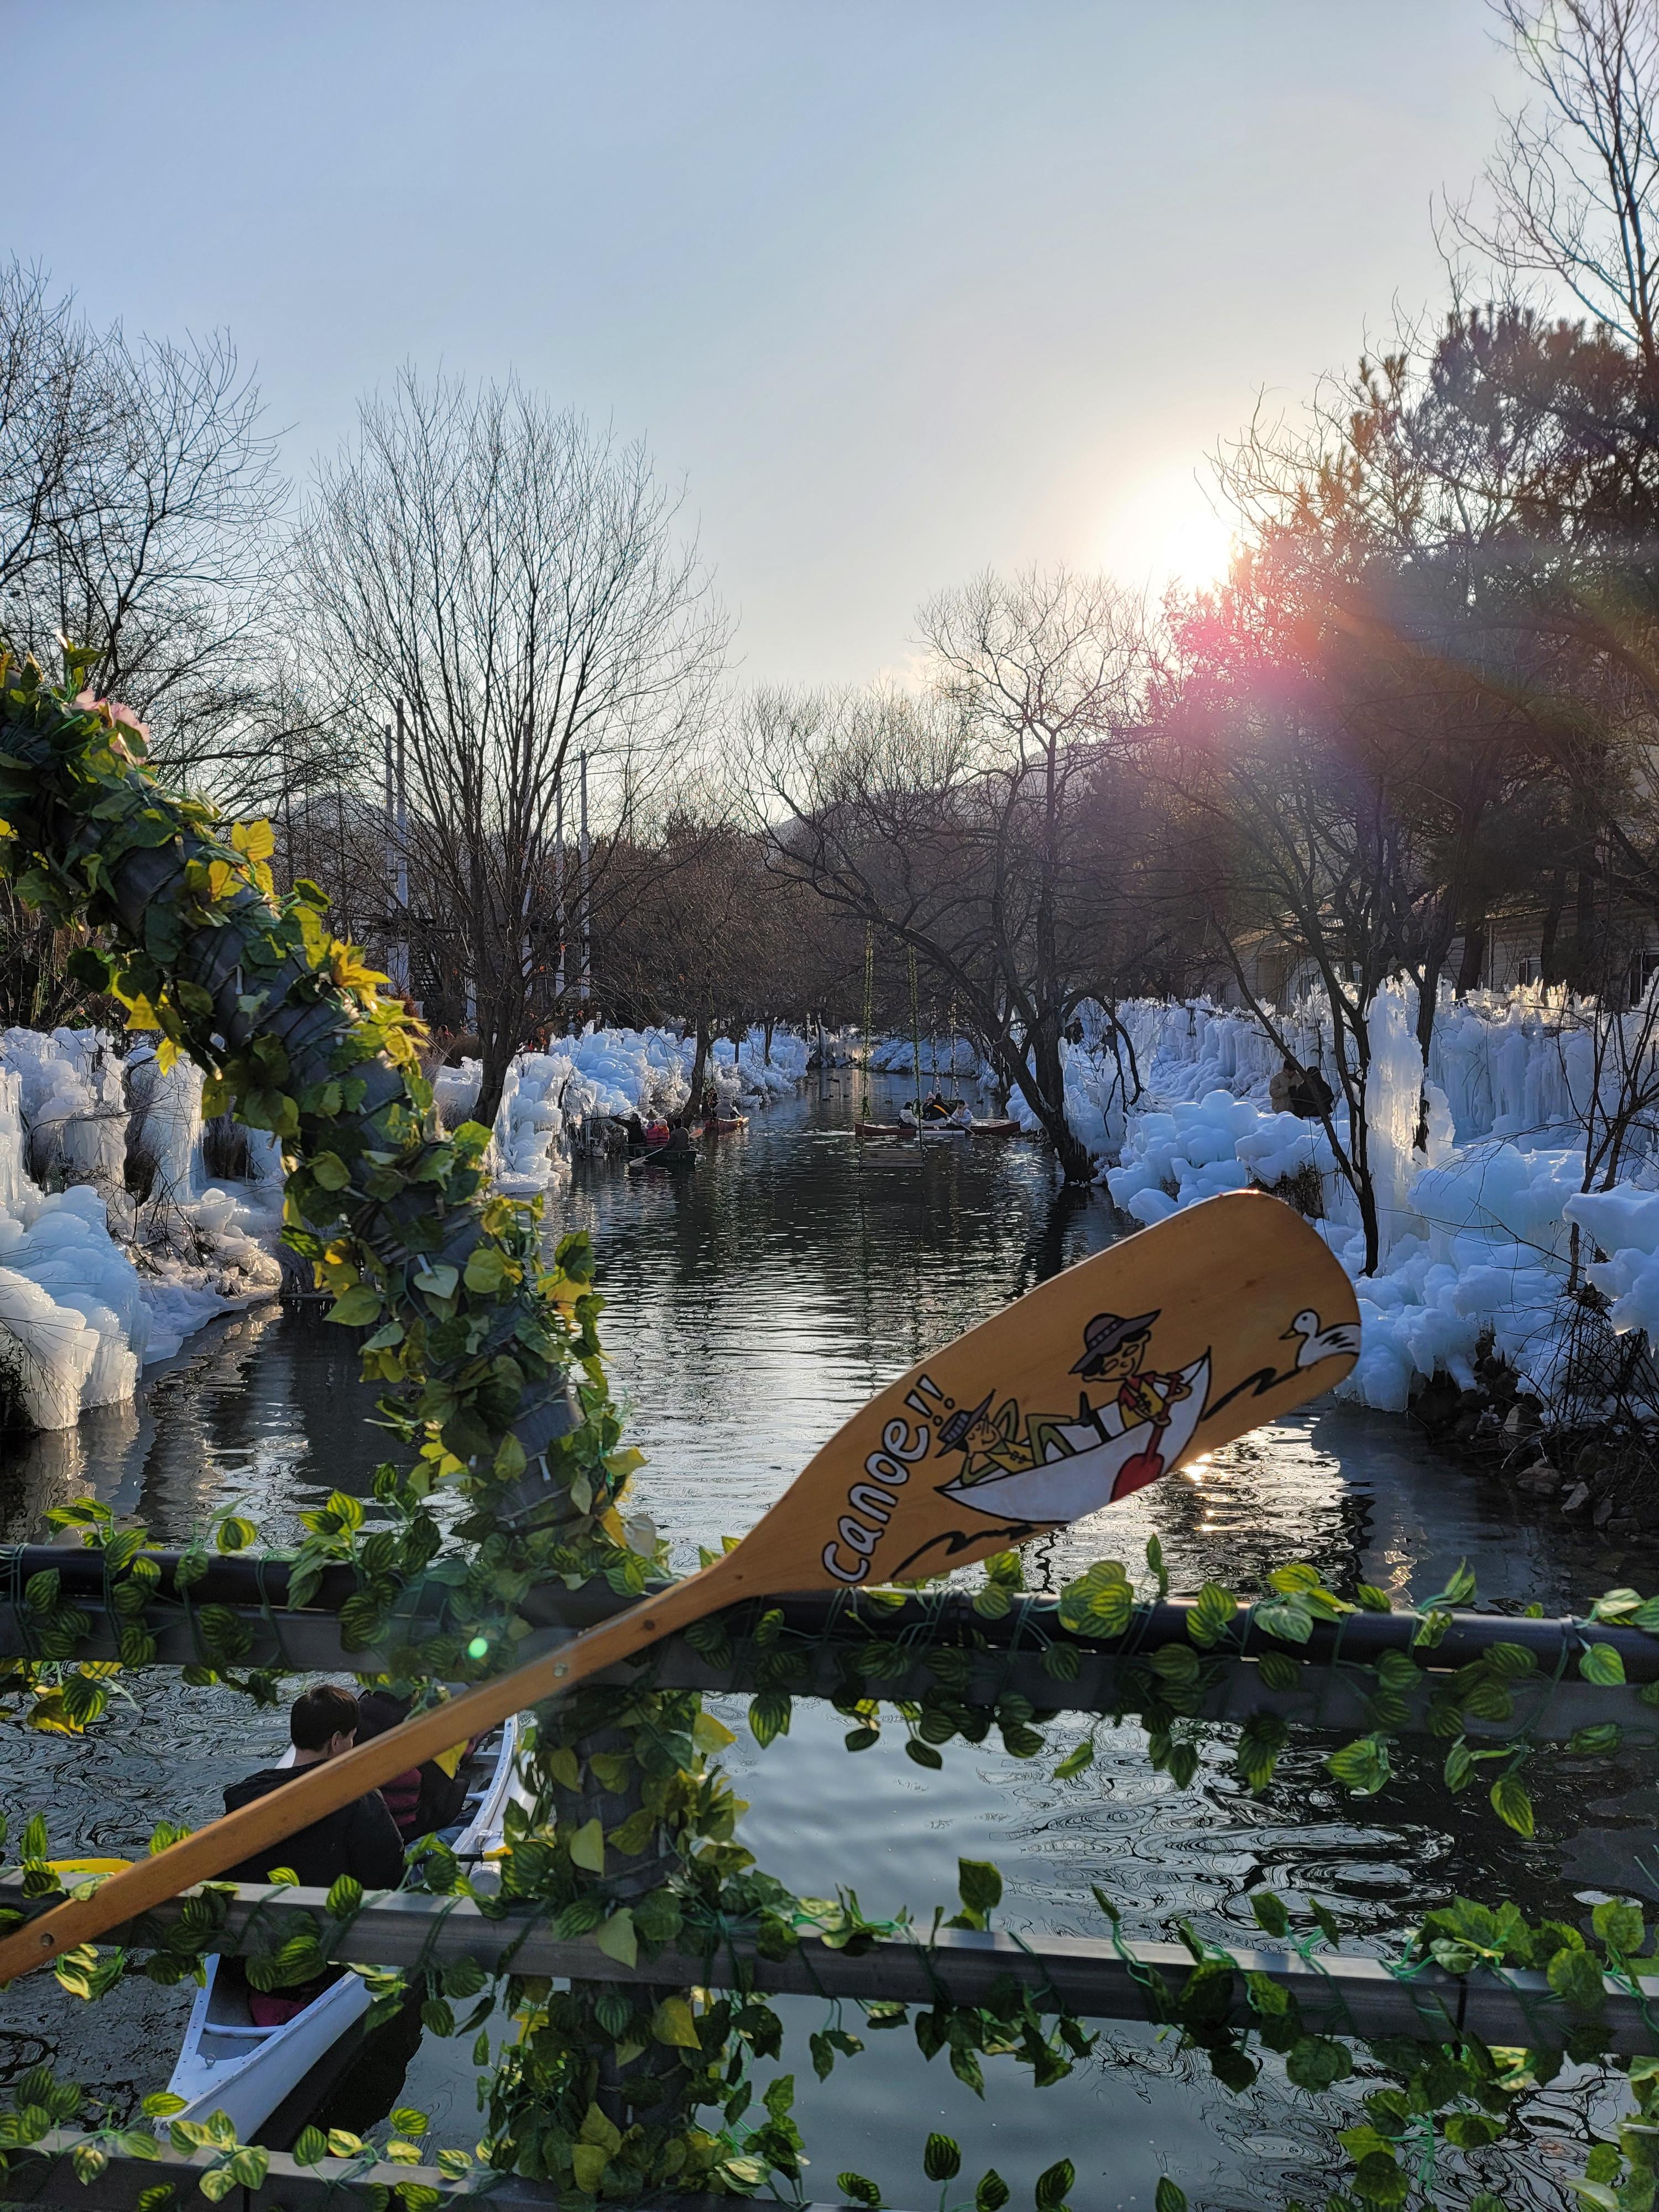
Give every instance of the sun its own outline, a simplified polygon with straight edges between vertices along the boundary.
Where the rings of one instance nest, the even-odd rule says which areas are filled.
[[[1183,466],[1162,471],[1127,488],[1110,507],[1097,537],[1100,564],[1126,581],[1143,584],[1156,595],[1172,584],[1188,592],[1208,589],[1224,578],[1233,549],[1233,528],[1228,518],[1218,510],[1192,469]]]

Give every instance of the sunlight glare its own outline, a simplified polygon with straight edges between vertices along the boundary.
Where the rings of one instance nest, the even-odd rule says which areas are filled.
[[[1232,548],[1233,533],[1230,517],[1217,512],[1194,469],[1184,465],[1143,480],[1113,504],[1098,534],[1098,560],[1102,567],[1127,583],[1143,584],[1156,596],[1173,582],[1187,591],[1204,590],[1224,579]]]

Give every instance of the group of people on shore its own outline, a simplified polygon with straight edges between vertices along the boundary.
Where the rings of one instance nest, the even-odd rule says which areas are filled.
[[[1334,1103],[1334,1092],[1318,1066],[1304,1067],[1286,1054],[1280,1070],[1274,1074],[1269,1084],[1269,1100],[1273,1110],[1311,1120],[1322,1120],[1328,1115]]]

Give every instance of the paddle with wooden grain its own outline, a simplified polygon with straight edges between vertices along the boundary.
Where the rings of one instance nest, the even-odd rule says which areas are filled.
[[[295,1832],[454,1745],[641,1650],[665,1635],[747,1597],[921,1579],[1009,1547],[1119,1500],[1188,1457],[1210,1451],[1340,1382],[1358,1353],[1358,1310],[1352,1285],[1317,1233],[1291,1208],[1261,1193],[1235,1193],[1176,1214],[1054,1277],[886,1386],[841,1429],[736,1547],[709,1566],[568,1641],[554,1652],[416,1717],[109,1878],[88,1899],[63,1903],[0,1941],[0,1984],[230,1868],[270,1853]],[[767,1431],[764,1401],[753,1408],[757,1441]]]

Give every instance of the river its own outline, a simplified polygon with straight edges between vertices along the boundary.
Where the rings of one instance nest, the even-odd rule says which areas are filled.
[[[714,1145],[694,1176],[628,1176],[617,1164],[580,1166],[549,1216],[593,1235],[615,1384],[647,1462],[636,1495],[672,1534],[678,1563],[747,1526],[840,1423],[884,1381],[1017,1294],[1119,1233],[1103,1199],[1060,1190],[1045,1155],[1024,1142],[861,1150],[851,1134],[858,1077],[816,1079]],[[800,1702],[789,1734],[763,1755],[744,1730],[730,1756],[750,1806],[741,1833],[763,1865],[806,1895],[853,1888],[868,1912],[953,1911],[957,1856],[995,1859],[1008,1884],[1000,1923],[1026,1932],[1103,1935],[1091,1884],[1112,1896],[1131,1935],[1164,1936],[1185,1917],[1203,1936],[1249,1941],[1250,1889],[1316,1897],[1340,1917],[1348,1948],[1377,1948],[1452,1893],[1500,1896],[1568,1913],[1608,1889],[1659,1899],[1652,1833],[1659,1800],[1646,1759],[1540,1759],[1535,1839],[1502,1829],[1477,1790],[1449,1799],[1432,1747],[1419,1739],[1379,1799],[1348,1800],[1322,1768],[1330,1741],[1298,1735],[1268,1792],[1254,1798],[1230,1774],[1228,1745],[1212,1741],[1187,1792],[1146,1767],[1139,1729],[1101,1730],[1095,1765],[1071,1784],[1050,1778],[1083,1722],[1055,1723],[1050,1754],[1022,1763],[991,1746],[949,1747],[939,1775],[907,1760],[897,1732],[853,1759],[832,1711]],[[1271,2066],[1254,2092],[1234,2098],[1151,2031],[1111,2027],[1068,2082],[1039,2094],[1004,2061],[988,2063],[984,2102],[894,2033],[816,2084],[805,2046],[824,2008],[789,2000],[789,2050],[810,2157],[807,2196],[828,2198],[843,2166],[873,2176],[897,2206],[933,2204],[919,2159],[929,2128],[957,2136],[969,2179],[994,2162],[1025,2202],[1033,2174],[1064,2152],[1078,2166],[1074,2212],[1143,2212],[1164,2172],[1213,2212],[1325,2197],[1332,2118],[1352,2100],[1290,2091]],[[1486,1601],[1566,1612],[1614,1583],[1659,1587],[1659,1560],[1615,1547],[1429,1451],[1405,1420],[1325,1404],[1269,1427],[1073,1531],[1027,1548],[1028,1579],[1048,1589],[1106,1553],[1136,1565],[1156,1533],[1179,1592],[1212,1577],[1249,1596],[1273,1565],[1303,1558],[1332,1580],[1426,1594],[1467,1558]],[[182,1540],[234,1498],[278,1542],[331,1488],[362,1489],[380,1451],[343,1338],[313,1308],[268,1306],[198,1338],[135,1406],[88,1417],[74,1432],[0,1444],[0,1538],[40,1540],[49,1505],[90,1489],[167,1544]],[[286,1737],[280,1717],[163,1677],[83,1741],[0,1732],[3,1801],[48,1808],[54,1848],[132,1852],[158,1820],[207,1818],[225,1781],[267,1761]],[[0,1998],[0,2084],[44,2056],[118,2105],[165,2080],[189,1992],[124,1987],[91,2013],[37,1978]],[[1505,2154],[1505,2203],[1555,2206],[1585,2100],[1567,2080],[1536,2106],[1525,2153]],[[433,2113],[437,2140],[470,2142],[477,2122],[463,2045],[428,2040],[413,2060],[402,2095]]]

